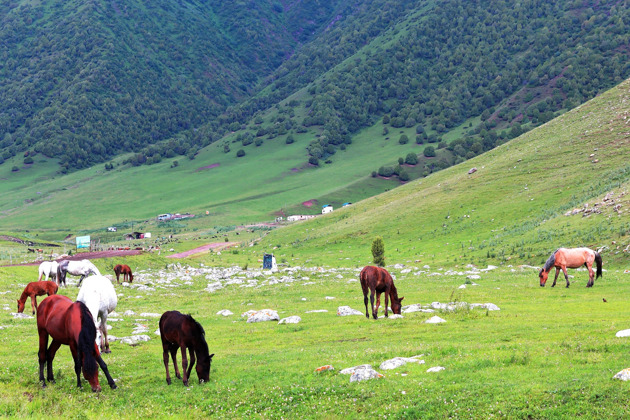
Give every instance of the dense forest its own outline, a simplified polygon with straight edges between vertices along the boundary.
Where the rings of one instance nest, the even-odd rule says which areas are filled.
[[[293,133],[318,132],[305,152],[305,159],[314,164],[351,143],[354,132],[379,122],[384,130],[415,127],[416,143],[431,142],[450,151],[458,161],[475,156],[579,104],[630,76],[630,9],[626,1],[471,1],[416,2],[397,0],[290,2],[183,2],[93,2],[82,4],[55,2],[46,6],[2,2],[0,8],[0,138],[1,160],[22,151],[61,157],[62,171],[106,161],[118,153],[136,151],[132,164],[154,163],[177,154],[193,157],[199,148],[219,139],[226,131],[237,131],[244,146],[283,135],[290,144]],[[464,134],[446,144],[442,136],[468,121]],[[283,110],[274,121],[263,121],[262,114],[272,106]],[[306,100],[290,100],[297,91],[305,92]]]

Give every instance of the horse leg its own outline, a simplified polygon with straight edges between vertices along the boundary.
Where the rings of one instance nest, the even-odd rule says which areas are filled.
[[[82,274],[77,285],[77,287],[80,287],[82,282],[86,275],[83,274],[83,276]]]
[[[562,269],[563,273],[565,277],[566,283],[566,288],[569,288],[570,284],[568,274],[566,267],[567,266],[563,266]]]
[[[101,356],[98,352],[98,349],[95,344],[95,346],[94,355],[99,366],[105,375],[107,379],[109,385],[111,389],[116,389],[117,387],[113,379],[109,373],[106,363],[103,360]]]
[[[368,303],[368,297],[366,291],[364,294],[364,302],[366,310],[366,318],[368,318],[369,320]]]
[[[184,385],[187,386],[189,385],[189,381],[188,370],[187,371],[188,366],[188,362],[186,352],[186,346],[182,344],[180,347],[181,348],[182,358],[182,370],[184,375],[183,380]]]
[[[82,385],[80,377],[81,375],[81,364],[82,354],[75,349],[73,350],[71,346],[72,355],[74,360],[74,369],[76,374],[77,380],[77,387],[82,389]]]
[[[586,287],[592,287],[594,283],[594,278],[595,274],[592,268],[592,263],[591,265],[585,264],[587,266],[589,273],[589,280]]]
[[[170,347],[171,356],[174,364],[174,367],[176,378],[181,379],[183,378],[180,374],[178,366],[176,360],[177,350],[180,348],[175,344],[171,344]]]
[[[374,316],[375,311],[374,310],[374,301],[375,291],[371,291],[370,296],[370,300],[372,313],[375,319],[376,319],[376,316]]]
[[[389,290],[386,290],[385,295],[385,317],[388,318],[388,302]]]
[[[551,287],[555,287],[559,273],[559,269],[557,266],[556,269],[554,281]]]
[[[55,383],[53,371],[53,362],[56,352],[60,348],[61,344],[60,342],[53,339],[50,346],[47,351],[46,355],[47,363],[47,377],[48,381],[54,384]]]
[[[163,342],[163,359],[165,367],[166,373],[166,380],[168,385],[172,384],[171,383],[171,380],[169,370],[169,345],[167,342]],[[174,359],[174,363],[176,363],[175,361]]]
[[[35,294],[34,293],[31,297],[32,311],[33,316],[36,312],[37,307],[37,303]]]
[[[378,319],[378,310],[380,306],[380,303],[381,293],[378,293],[377,296],[376,302],[376,306],[373,311],[373,317],[374,319]]]
[[[39,349],[38,353],[39,365],[39,379],[44,389],[46,386],[46,381],[43,373],[47,358],[48,335],[46,331],[40,328],[38,332],[39,334]]]
[[[195,354],[193,348],[189,348],[190,360],[190,362],[187,373],[187,378],[190,378],[191,373],[196,360],[195,358]]]

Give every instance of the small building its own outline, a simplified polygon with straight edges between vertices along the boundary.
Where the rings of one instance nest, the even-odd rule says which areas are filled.
[[[109,232],[117,232],[117,227],[108,227],[107,230]]]
[[[310,219],[316,217],[316,215],[292,215],[287,217],[287,221],[291,222],[296,221],[305,220]]]
[[[345,202],[347,203],[343,203],[342,207],[350,206],[352,203],[350,202]]]
[[[333,212],[333,207],[331,205],[327,204],[322,207],[322,214],[325,214]]]
[[[277,272],[278,268],[276,260],[273,254],[264,254],[263,259],[263,269],[267,269],[272,271],[273,272]]]

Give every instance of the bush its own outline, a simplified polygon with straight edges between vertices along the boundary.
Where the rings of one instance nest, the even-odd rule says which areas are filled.
[[[404,134],[400,136],[399,140],[399,144],[403,145],[408,143],[409,141],[408,135]]]
[[[236,154],[237,157],[244,157],[246,153],[245,152],[243,149],[239,149]]]
[[[401,181],[405,182],[410,180],[410,176],[406,170],[402,169],[399,174],[398,176]]]
[[[378,171],[378,175],[382,176],[383,177],[391,177],[393,174],[393,168],[389,167],[381,166]]]
[[[405,159],[405,163],[409,165],[416,165],[418,162],[418,158],[416,154],[414,153],[408,153]]]
[[[312,155],[309,159],[309,164],[316,166],[320,165],[319,164],[319,159],[313,156]]]
[[[432,146],[426,146],[423,153],[425,157],[434,157],[436,156],[436,152],[434,147]]]
[[[374,239],[371,247],[371,251],[373,256],[373,263],[382,268],[385,264],[385,255],[384,257],[385,252],[384,243],[382,237],[378,236]]]

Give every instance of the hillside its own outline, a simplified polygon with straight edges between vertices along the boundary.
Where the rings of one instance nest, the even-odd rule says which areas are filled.
[[[61,171],[87,167],[125,152],[133,151],[178,135],[175,151],[182,154],[211,143],[214,133],[204,130],[191,130],[216,117],[229,106],[249,97],[260,83],[302,44],[319,33],[335,14],[338,1],[332,0],[312,5],[299,2],[286,9],[280,2],[259,2],[179,1],[181,2],[98,1],[0,2],[0,162],[14,155],[27,152],[60,159]]]
[[[630,144],[630,81],[626,81],[613,89],[538,128],[469,161],[311,221],[302,222],[273,232],[264,240],[262,249],[276,248],[276,256],[293,264],[311,263],[360,266],[371,262],[370,245],[375,236],[380,235],[384,239],[388,264],[413,262],[462,266],[468,264],[542,264],[553,250],[561,246],[585,246],[601,249],[607,263],[625,261],[630,245],[630,226],[628,222],[630,169],[627,160]],[[467,172],[474,167],[478,170],[472,174]]]

